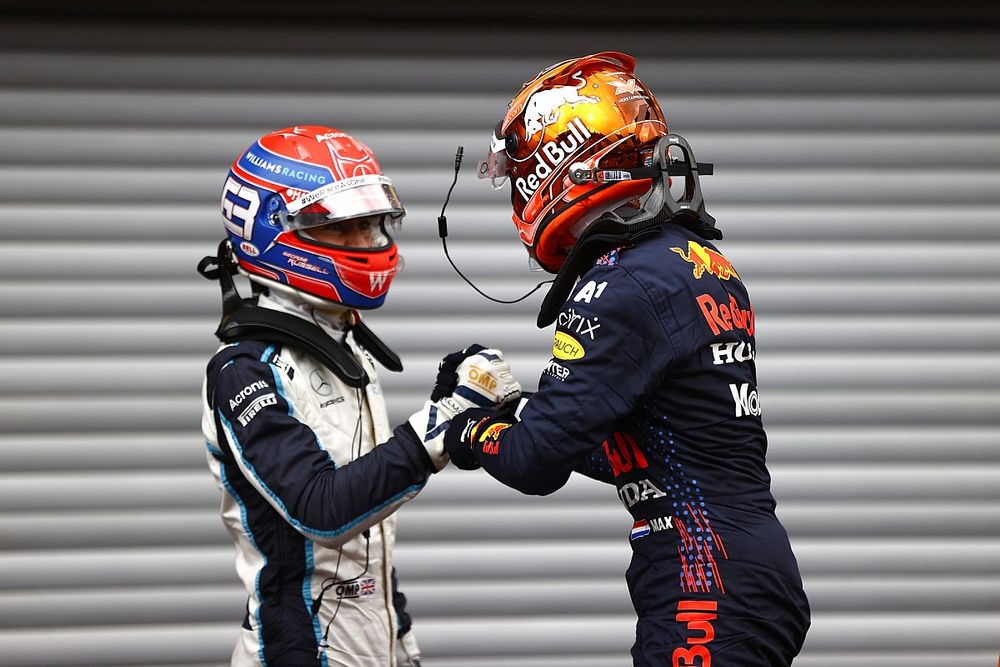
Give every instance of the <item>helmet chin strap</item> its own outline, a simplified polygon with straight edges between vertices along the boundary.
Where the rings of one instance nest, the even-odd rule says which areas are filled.
[[[555,321],[559,311],[580,275],[589,268],[598,257],[616,248],[633,245],[641,239],[657,232],[661,225],[668,222],[683,225],[706,240],[721,239],[723,234],[716,227],[716,220],[706,212],[699,179],[699,169],[710,175],[714,167],[709,163],[698,163],[690,146],[680,135],[668,134],[658,140],[654,152],[654,162],[648,167],[626,170],[597,170],[575,169],[571,170],[571,180],[578,183],[629,180],[641,178],[653,178],[654,182],[649,195],[635,214],[623,217],[626,208],[605,212],[586,228],[573,246],[542,303],[537,320],[538,327],[543,328]],[[668,179],[670,175],[683,176],[685,186],[683,195],[676,199],[671,192]],[[680,160],[672,159],[669,152],[675,146],[684,157]]]
[[[347,347],[330,336],[319,326],[290,314],[258,306],[240,296],[232,277],[236,272],[236,265],[231,256],[228,240],[223,240],[218,247],[217,256],[206,256],[198,263],[197,271],[206,279],[219,281],[222,294],[223,310],[221,321],[215,333],[221,342],[234,342],[242,340],[256,340],[300,347],[315,356],[339,378],[351,387],[364,387],[371,380]],[[393,371],[402,371],[402,364],[398,356],[365,325],[357,317],[351,327],[355,340],[386,368]]]

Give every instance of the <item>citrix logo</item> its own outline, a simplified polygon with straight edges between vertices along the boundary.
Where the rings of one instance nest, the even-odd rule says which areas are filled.
[[[595,340],[594,332],[601,327],[597,317],[591,319],[578,314],[572,307],[558,314],[557,325],[581,335],[585,334],[589,336],[590,340]]]

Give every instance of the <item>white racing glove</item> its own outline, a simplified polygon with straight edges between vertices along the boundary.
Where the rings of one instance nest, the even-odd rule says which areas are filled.
[[[500,406],[520,399],[521,388],[499,350],[475,345],[445,356],[439,364],[437,380],[430,399],[424,405],[422,409],[411,416],[409,422],[428,452],[437,470],[441,470],[449,461],[444,447],[444,435],[452,418],[470,408],[490,408]]]

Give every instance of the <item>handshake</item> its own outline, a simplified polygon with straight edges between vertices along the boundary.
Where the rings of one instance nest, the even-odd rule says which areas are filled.
[[[419,411],[413,414],[408,421],[430,456],[436,470],[442,470],[450,458],[455,465],[464,469],[473,469],[479,466],[469,446],[467,422],[493,414],[497,409],[515,405],[521,395],[521,388],[499,350],[473,345],[465,349],[445,356],[438,366],[438,374],[430,398]],[[467,412],[469,419],[455,419]]]

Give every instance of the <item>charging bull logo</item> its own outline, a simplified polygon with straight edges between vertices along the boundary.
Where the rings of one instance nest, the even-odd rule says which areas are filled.
[[[586,82],[581,73],[577,72],[571,76],[580,82],[580,86],[559,86],[533,94],[528,100],[524,109],[525,139],[529,139],[557,120],[559,115],[559,109],[564,106],[585,103],[591,104],[599,102],[599,97],[582,95],[579,92],[586,86]]]
[[[669,249],[678,254],[682,259],[693,264],[693,276],[699,280],[706,271],[722,280],[728,280],[732,278],[741,279],[732,264],[721,253],[705,247],[694,241],[689,241],[686,254],[681,248],[673,247]]]
[[[479,434],[477,438],[481,446],[482,453],[488,455],[498,455],[499,451],[499,440],[502,433],[513,424],[500,422],[489,425],[482,434]]]

